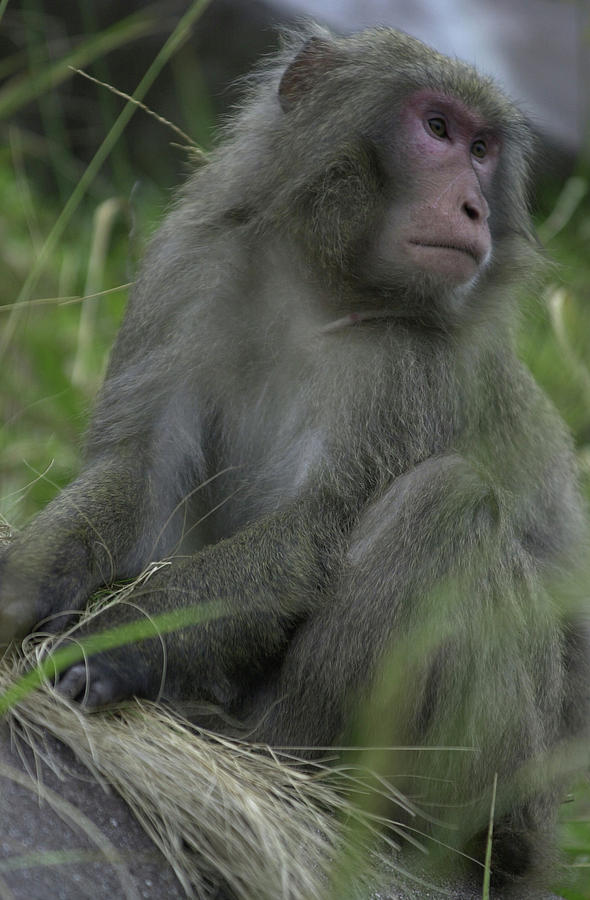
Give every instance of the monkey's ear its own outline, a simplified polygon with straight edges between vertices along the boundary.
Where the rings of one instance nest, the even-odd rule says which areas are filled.
[[[334,60],[334,47],[330,41],[317,37],[311,37],[305,43],[297,55],[284,72],[279,85],[278,93],[280,105],[285,113],[295,106],[300,99],[315,82],[332,67]]]

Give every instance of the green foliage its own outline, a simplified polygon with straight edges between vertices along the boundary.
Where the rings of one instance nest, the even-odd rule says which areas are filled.
[[[590,179],[577,177],[574,188],[580,199],[557,233],[548,242],[548,251],[556,265],[550,273],[550,283],[541,296],[526,299],[520,336],[521,354],[572,430],[578,453],[582,478],[590,499],[590,258],[588,254],[590,235]],[[560,841],[564,862],[561,877],[554,890],[568,900],[590,900],[590,786],[586,780],[575,787],[572,802],[562,805]],[[560,197],[571,192],[571,182],[557,195],[555,185],[548,185],[540,201],[549,214],[560,207]],[[539,217],[541,235],[545,224],[555,217]]]
[[[561,195],[569,193],[572,181],[582,189],[581,200],[561,229],[548,243],[548,256],[555,264],[549,273],[549,283],[540,295],[524,298],[522,327],[520,331],[520,347],[521,355],[558,408],[572,431],[581,453],[581,461],[588,474],[590,438],[590,261],[588,257],[588,243],[590,239],[590,183],[587,178],[573,177],[565,185]],[[552,215],[541,221],[540,231],[542,235],[544,223],[550,221]],[[560,204],[559,196],[555,202],[556,209]],[[546,191],[551,192],[550,184]]]
[[[576,790],[569,803],[564,804],[562,811],[562,822],[560,828],[560,845],[568,864],[561,883],[556,889],[567,900],[588,900],[590,896],[590,784],[587,778]]]
[[[127,102],[88,167],[81,171],[63,208],[49,202],[40,189],[29,180],[22,132],[17,128],[9,130],[9,148],[0,152],[0,233],[8,236],[0,252],[0,262],[6,273],[0,286],[0,363],[5,374],[0,403],[0,515],[19,526],[50,499],[76,473],[78,435],[83,431],[89,406],[102,377],[107,353],[123,312],[121,292],[69,303],[130,281],[125,264],[131,250],[122,230],[117,234],[114,217],[100,217],[100,206],[87,198],[102,165],[137,107]],[[30,74],[24,70],[0,92],[0,116],[39,96],[41,108],[50,87],[70,73],[68,65],[90,60],[116,45],[122,36],[127,41],[141,33],[148,20],[130,17],[82,44],[60,64],[47,63]],[[208,0],[194,0],[136,88],[135,96],[140,99],[184,40],[190,28],[207,5]],[[132,208],[119,200],[125,230],[146,218],[139,207],[145,198],[134,195]],[[46,140],[57,183],[61,181],[53,139],[60,129],[54,120]],[[42,33],[30,41],[29,58],[42,58]],[[98,198],[106,203],[113,188],[104,182]]]
[[[83,383],[72,384],[72,372],[80,335],[81,302],[69,303],[68,298],[84,296],[94,228],[90,206],[81,212],[70,231],[42,269],[38,296],[51,302],[20,306],[17,323],[14,318],[14,298],[34,263],[38,249],[56,214],[22,172],[16,174],[9,149],[0,152],[0,264],[3,276],[0,285],[0,344],[7,340],[2,359],[3,374],[0,407],[0,514],[19,526],[50,499],[75,473],[78,462],[80,435],[84,429],[88,409],[99,384],[109,348],[124,310],[125,291],[86,301],[97,306],[85,369],[87,376]],[[110,232],[108,262],[94,291],[130,281],[126,272],[127,224],[121,214],[121,225]]]

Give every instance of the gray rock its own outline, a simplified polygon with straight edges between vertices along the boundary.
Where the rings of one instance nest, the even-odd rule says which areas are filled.
[[[30,752],[21,747],[19,754],[11,745],[8,727],[0,723],[0,896],[20,900],[78,900],[88,897],[98,900],[183,898],[185,894],[170,868],[121,799],[107,788],[98,784],[65,747],[50,740],[49,749],[64,770],[61,777],[45,764],[35,760]],[[43,799],[44,789],[48,789],[48,799]],[[118,862],[111,857],[112,852],[119,856]],[[43,787],[36,787],[39,778]]]
[[[27,747],[12,745],[7,723],[0,723],[0,898],[14,900],[80,900],[87,897],[93,900],[140,900],[175,900],[186,896],[170,867],[148,837],[123,801],[105,785],[99,784],[75,758],[71,751],[51,739],[47,742],[50,758],[58,763],[54,768],[33,755]],[[481,888],[467,883],[446,883],[438,890],[400,879],[398,873],[384,873],[383,882],[393,886],[373,892],[372,900],[481,900]],[[536,891],[532,894],[520,892],[517,900],[551,900],[551,895]]]

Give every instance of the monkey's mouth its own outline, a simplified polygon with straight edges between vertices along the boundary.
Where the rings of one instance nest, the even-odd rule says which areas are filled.
[[[409,243],[415,246],[431,249],[440,250],[447,250],[452,251],[466,255],[471,258],[478,267],[482,260],[482,254],[476,247],[466,244],[454,244],[442,242],[410,240]]]

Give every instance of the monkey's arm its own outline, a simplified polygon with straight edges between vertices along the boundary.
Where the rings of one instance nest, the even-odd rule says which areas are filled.
[[[182,621],[174,632],[99,654],[71,668],[61,681],[61,690],[93,707],[134,694],[155,698],[163,686],[166,697],[211,700],[230,707],[244,685],[289,653],[289,643],[299,644],[313,621],[322,621],[321,634],[311,634],[309,659],[278,692],[289,697],[300,678],[313,685],[312,672],[318,667],[322,683],[313,688],[316,699],[325,690],[335,693],[319,718],[306,716],[307,725],[323,730],[356,691],[351,679],[369,680],[387,636],[411,633],[410,622],[418,629],[429,628],[429,616],[421,606],[439,579],[452,578],[474,566],[481,577],[497,564],[504,545],[512,540],[510,516],[500,512],[498,495],[468,462],[455,455],[428,460],[397,479],[381,499],[368,504],[351,541],[345,539],[347,515],[340,499],[322,492],[302,498],[190,557],[177,558],[134,592],[132,605],[116,605],[92,622],[93,632],[136,620],[140,610],[146,617],[200,606],[207,620],[194,626]],[[297,703],[285,706],[287,727],[298,718]],[[311,743],[331,743],[337,732],[315,736]],[[284,726],[275,721],[274,738],[280,740]]]
[[[174,559],[134,592],[131,605],[116,604],[92,620],[92,632],[166,613],[179,611],[179,628],[159,638],[157,621],[153,624],[155,637],[95,655],[87,662],[73,666],[59,682],[62,692],[93,707],[134,694],[153,699],[164,685],[164,695],[171,698],[212,700],[228,706],[235,697],[236,687],[264,672],[265,667],[282,655],[294,628],[317,606],[329,576],[330,559],[339,544],[338,532],[345,518],[334,516],[338,503],[321,496],[298,500],[280,512],[268,515],[234,535],[191,556]],[[198,618],[201,610],[205,620],[195,625],[187,624],[184,614]]]
[[[154,486],[159,482],[148,457],[136,445],[132,448],[119,447],[116,456],[100,456],[38,516],[12,543],[0,560],[0,646],[22,637],[45,618],[67,611],[82,608],[94,590],[117,579],[137,574],[146,563],[169,552],[175,541],[173,529],[168,527],[172,500],[164,502]]]

